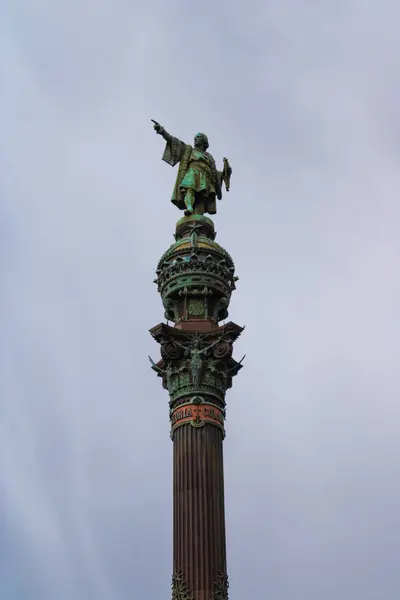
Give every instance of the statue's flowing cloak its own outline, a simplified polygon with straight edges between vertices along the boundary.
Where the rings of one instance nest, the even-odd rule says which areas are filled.
[[[171,201],[181,210],[185,209],[184,197],[185,191],[181,188],[181,184],[184,179],[187,172],[188,172],[193,150],[193,147],[172,136],[171,136],[166,145],[162,159],[173,167],[179,162],[179,167]],[[221,199],[222,195],[221,190],[222,174],[216,168],[215,161],[211,154],[205,152],[204,154],[207,158],[208,165],[210,169],[210,179],[209,186],[210,190],[204,199],[206,204],[206,212],[212,214],[216,214],[216,198]]]

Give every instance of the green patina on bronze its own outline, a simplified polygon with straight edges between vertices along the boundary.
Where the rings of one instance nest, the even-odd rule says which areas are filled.
[[[176,227],[175,242],[163,255],[157,266],[155,283],[161,296],[165,312],[165,318],[176,323],[193,318],[211,319],[215,323],[228,318],[228,310],[231,294],[235,289],[238,278],[235,274],[235,268],[233,260],[227,251],[214,241],[215,235],[214,225],[212,220],[202,215],[192,215],[179,220]]]
[[[194,600],[187,585],[184,580],[182,571],[178,572],[174,572],[172,579],[171,592],[172,590],[172,600]]]
[[[228,576],[224,573],[218,572],[216,580],[214,584],[214,592],[212,600],[228,600],[229,596],[228,592],[229,588]]]
[[[185,214],[194,214],[201,215],[205,213],[216,214],[216,199],[222,199],[222,182],[229,192],[232,170],[227,159],[224,158],[222,171],[217,170],[214,158],[207,150],[209,145],[207,136],[202,133],[196,133],[193,146],[192,146],[171,135],[158,122],[153,121],[155,131],[165,139],[166,145],[162,159],[171,166],[179,165],[177,177],[171,200],[179,209],[185,210]]]
[[[151,330],[152,335],[161,345],[162,360],[156,364],[151,358],[152,367],[163,380],[164,387],[168,390],[170,397],[170,408],[173,409],[179,400],[198,395],[209,397],[219,402],[219,408],[223,409],[225,405],[225,392],[232,387],[232,379],[242,367],[241,362],[236,362],[232,357],[232,345],[235,339],[240,335],[242,328],[229,323],[224,332],[216,337],[211,334],[203,335],[182,333],[164,324]]]

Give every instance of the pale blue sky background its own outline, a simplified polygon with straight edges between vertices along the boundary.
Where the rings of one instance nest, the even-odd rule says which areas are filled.
[[[152,283],[157,260],[170,243],[178,212],[169,201],[175,171],[160,161],[163,145],[148,119],[156,118],[172,133],[190,142],[195,131],[205,131],[218,164],[226,154],[233,167],[232,189],[219,205],[216,220],[219,241],[234,256],[240,281],[231,305],[230,318],[247,328],[236,349],[237,359],[247,352],[246,365],[229,394],[225,448],[228,548],[231,600],[253,597],[280,600],[397,600],[400,596],[399,287],[400,81],[399,3],[394,0],[303,0],[212,2],[108,0],[2,0],[0,9],[0,600],[125,600],[169,598],[172,556],[172,476],[167,397],[149,366],[147,355],[159,356],[147,330],[163,319],[161,302]]]

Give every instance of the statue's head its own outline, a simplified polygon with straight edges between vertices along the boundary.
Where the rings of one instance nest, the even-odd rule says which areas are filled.
[[[207,150],[209,146],[208,139],[207,135],[203,133],[196,133],[194,139],[194,147],[200,150],[205,151]]]
[[[202,344],[202,338],[198,335],[196,334],[192,339],[192,345],[194,349],[200,349]]]

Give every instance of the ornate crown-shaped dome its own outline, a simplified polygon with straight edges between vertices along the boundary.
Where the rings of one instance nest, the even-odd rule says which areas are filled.
[[[183,321],[197,319],[202,321],[206,320],[216,325],[219,321],[227,318],[231,293],[235,288],[235,283],[238,278],[234,276],[235,269],[233,261],[229,253],[214,241],[216,235],[213,222],[203,215],[191,215],[178,221],[176,226],[175,241],[160,259],[157,269],[155,282],[161,295],[165,311],[165,318],[179,325]]]

